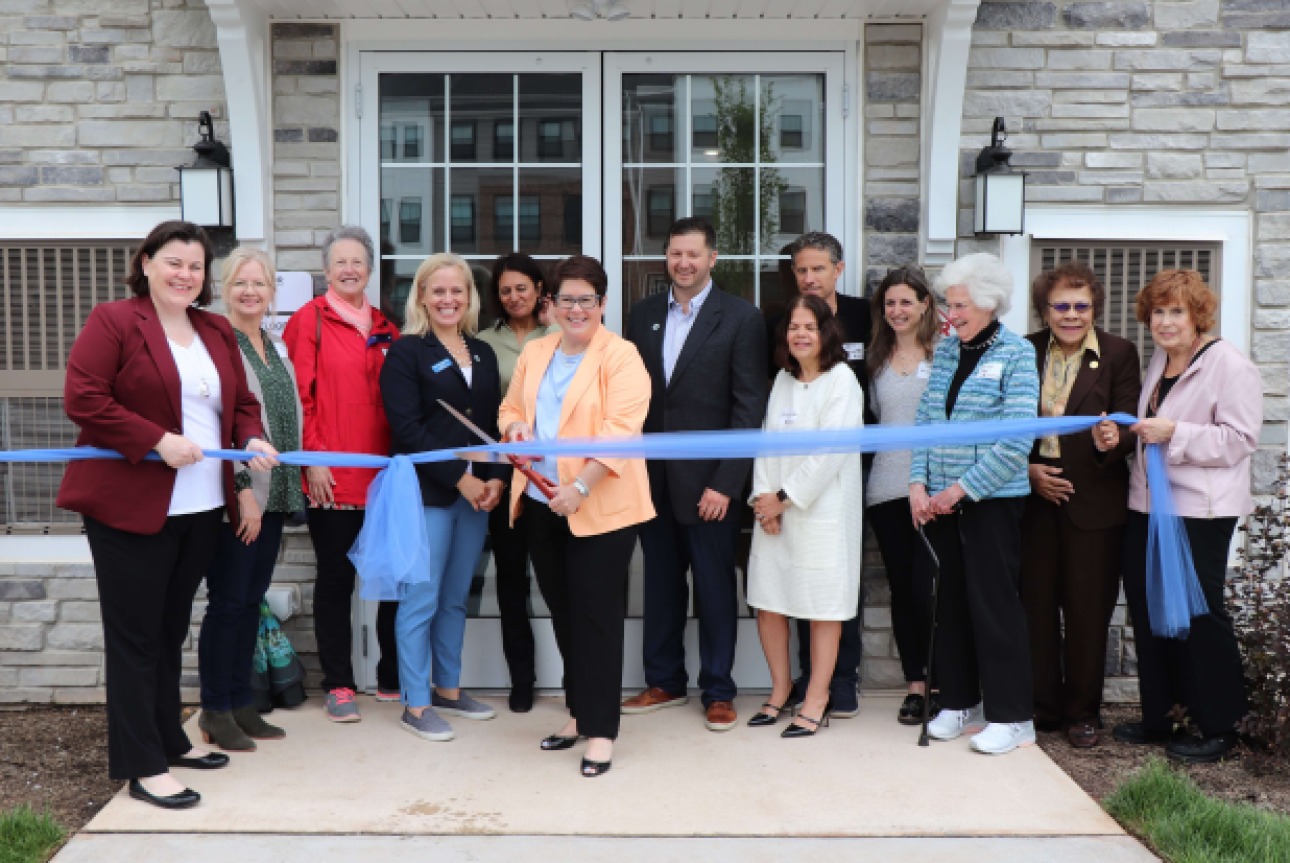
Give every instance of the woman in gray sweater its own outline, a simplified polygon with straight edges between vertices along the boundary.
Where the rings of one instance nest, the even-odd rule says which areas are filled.
[[[900,723],[913,726],[921,721],[926,695],[926,678],[930,584],[915,584],[914,557],[920,541],[912,522],[909,498],[911,450],[896,450],[877,453],[866,486],[866,515],[878,540],[890,586],[892,627],[909,692],[897,713]],[[920,267],[911,265],[889,271],[872,298],[873,335],[867,358],[873,412],[882,424],[913,425],[920,400],[929,380],[932,354],[940,323],[927,278]]]

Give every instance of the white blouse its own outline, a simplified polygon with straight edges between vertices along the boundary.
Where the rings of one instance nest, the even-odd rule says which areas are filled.
[[[195,333],[191,344],[187,349],[168,339],[169,346],[179,371],[181,384],[182,429],[185,437],[203,449],[221,449],[221,383],[218,371],[200,336]],[[208,511],[225,506],[222,461],[209,458],[178,469],[168,511],[168,515],[181,515]]]

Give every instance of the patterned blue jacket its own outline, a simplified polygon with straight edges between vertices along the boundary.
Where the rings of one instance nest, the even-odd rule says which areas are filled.
[[[1037,415],[1040,387],[1033,345],[1001,325],[995,342],[985,351],[972,375],[961,386],[950,418],[945,413],[946,397],[960,359],[960,339],[954,334],[942,340],[936,348],[929,383],[920,402],[916,420],[917,425],[933,425],[956,421],[1032,419]],[[913,450],[910,484],[923,483],[931,496],[958,482],[971,500],[1029,495],[1028,458],[1034,442],[1031,438],[1008,438],[991,444],[941,446]]]

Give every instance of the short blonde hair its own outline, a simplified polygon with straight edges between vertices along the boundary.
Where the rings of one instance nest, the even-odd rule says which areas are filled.
[[[445,252],[431,255],[417,269],[405,304],[405,323],[402,331],[404,335],[422,335],[430,331],[430,321],[422,302],[422,293],[430,277],[439,270],[455,266],[463,274],[469,293],[469,304],[459,327],[464,335],[472,335],[477,332],[481,305],[472,270],[466,261],[456,254]]]
[[[268,315],[273,315],[276,296],[276,269],[271,258],[265,251],[251,247],[239,246],[232,251],[222,264],[220,273],[221,295],[226,296],[227,287],[236,277],[241,268],[251,262],[259,263],[263,269],[270,292]]]

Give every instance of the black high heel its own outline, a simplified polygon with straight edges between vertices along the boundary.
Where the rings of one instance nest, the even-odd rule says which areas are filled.
[[[812,724],[814,728],[793,724],[788,725],[781,734],[782,738],[789,739],[814,736],[822,726],[829,726],[831,710],[831,706],[826,708],[820,719],[814,719],[799,712],[796,717]]]
[[[609,771],[612,765],[612,761],[592,761],[584,757],[581,762],[581,775],[587,778],[591,778],[599,776]]]
[[[791,711],[786,700],[784,704],[777,706],[768,701],[763,703],[762,708],[764,709],[768,708],[775,711],[774,716],[760,711],[748,720],[747,725],[751,727],[763,727],[775,725],[779,721],[781,714],[787,709]]]
[[[560,751],[570,749],[580,740],[587,739],[583,736],[579,735],[569,736],[551,735],[540,742],[540,748],[545,751]]]

